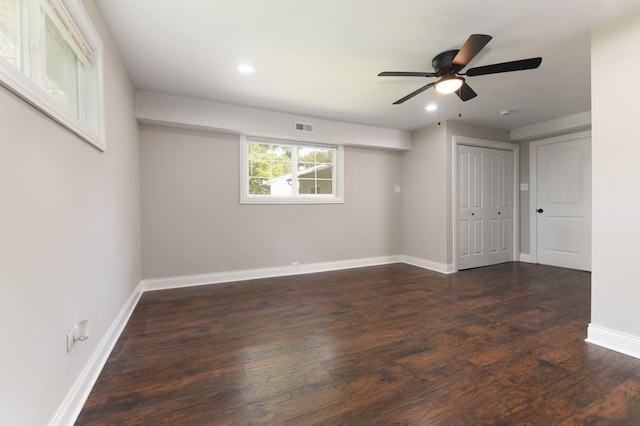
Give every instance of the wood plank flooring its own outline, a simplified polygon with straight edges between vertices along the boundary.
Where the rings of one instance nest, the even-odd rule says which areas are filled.
[[[331,425],[629,425],[640,424],[640,360],[583,342],[590,317],[590,273],[522,263],[509,263],[445,275],[402,264],[145,293],[117,344],[78,419],[77,425]]]

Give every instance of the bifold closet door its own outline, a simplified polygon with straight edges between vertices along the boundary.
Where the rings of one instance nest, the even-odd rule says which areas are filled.
[[[457,212],[457,269],[464,269],[511,261],[513,257],[513,216],[514,212],[513,197],[513,168],[514,152],[473,146],[457,145],[457,154],[456,204]]]

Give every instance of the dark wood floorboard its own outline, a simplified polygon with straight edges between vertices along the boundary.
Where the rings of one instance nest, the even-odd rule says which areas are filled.
[[[590,273],[523,263],[509,263],[445,275],[402,264],[144,293],[77,420],[78,425],[348,425],[640,425],[640,360],[584,342],[590,317]]]

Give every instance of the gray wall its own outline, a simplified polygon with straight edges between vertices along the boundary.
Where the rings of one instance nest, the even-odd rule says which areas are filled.
[[[638,132],[637,101],[640,97],[640,81],[632,78],[612,78],[611,69],[639,69],[640,57],[637,53],[637,47],[640,43],[640,10],[619,20],[595,29],[592,34],[592,164],[593,168],[592,229],[592,322],[607,339],[609,344],[627,346],[623,349],[640,357],[640,289],[637,264],[638,256],[640,196],[638,192],[640,147]],[[588,335],[592,338],[592,326]]]
[[[447,261],[447,204],[447,163],[446,126],[435,124],[412,133],[412,150],[403,154],[403,214],[402,219],[403,241],[403,254],[419,259],[446,265]]]
[[[142,164],[143,276],[148,279],[282,266],[289,266],[291,262],[316,263],[396,255],[401,252],[401,194],[394,193],[394,186],[400,184],[402,156],[399,152],[349,147],[345,147],[345,203],[318,205],[240,205],[239,200],[239,155],[238,136],[234,135],[156,126],[142,126],[140,132]]]
[[[345,147],[345,203],[321,205],[240,205],[239,200],[239,152],[237,135],[179,128],[145,125],[140,128],[142,167],[143,265],[143,278],[151,279],[287,266],[294,262],[302,264],[342,261],[403,254],[444,268],[453,262],[451,216],[452,135],[457,135],[506,142],[510,132],[448,122],[427,127],[412,134],[412,149],[406,152],[350,147]],[[402,193],[394,193],[395,185],[401,185]]]
[[[2,123],[0,134],[0,332],[3,341],[0,368],[0,425],[44,425],[51,421],[118,314],[140,280],[139,156],[132,87],[118,54],[92,1],[86,1],[85,5],[105,44],[105,73],[107,152],[103,153],[82,141],[3,89],[0,89],[0,115]],[[66,334],[72,325],[83,319],[90,320],[90,339],[76,345],[71,353],[66,353]]]
[[[520,191],[520,252],[523,254],[530,254],[530,222],[532,213],[530,203],[530,188],[531,184],[530,179],[530,142],[520,142],[520,184],[529,184],[529,190],[525,191]]]

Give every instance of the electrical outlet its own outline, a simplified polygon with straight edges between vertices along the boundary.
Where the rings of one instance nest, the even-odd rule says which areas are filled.
[[[69,332],[67,334],[67,352],[69,352],[71,351],[75,341],[74,337],[76,328],[76,326],[73,326]]]
[[[292,263],[291,261],[291,267],[299,267],[300,265],[301,264],[297,261],[293,261]]]

